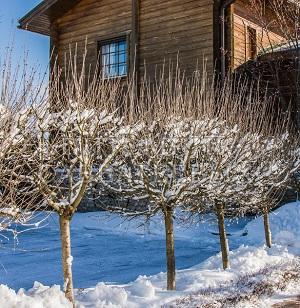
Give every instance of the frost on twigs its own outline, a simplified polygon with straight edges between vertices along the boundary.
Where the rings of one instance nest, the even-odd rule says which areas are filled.
[[[28,131],[23,131],[23,135],[27,142],[27,151],[24,152],[31,173],[30,182],[43,196],[45,203],[48,207],[62,215],[73,215],[87,191],[90,184],[96,182],[101,174],[108,166],[110,162],[120,149],[125,141],[124,136],[120,133],[122,120],[112,113],[105,110],[89,109],[83,105],[76,102],[71,101],[68,106],[61,111],[53,112],[50,106],[43,106],[39,108],[32,108],[31,110],[33,125],[31,125]]]
[[[131,129],[130,123],[121,116],[117,104],[117,98],[120,94],[118,84],[101,82],[97,76],[86,86],[83,76],[78,76],[76,69],[71,76],[65,76],[68,80],[62,81],[61,76],[52,76],[47,103],[32,106],[28,111],[27,124],[20,132],[24,141],[24,149],[22,153],[22,158],[26,163],[26,167],[29,173],[24,172],[24,178],[27,184],[32,187],[32,191],[37,191],[40,196],[40,201],[43,207],[55,212],[59,215],[62,250],[62,260],[66,297],[74,304],[71,253],[71,235],[70,224],[74,214],[84,199],[86,199],[92,188],[97,185],[103,173],[122,149],[127,140],[127,136]]]
[[[217,217],[222,248],[224,252],[224,268],[228,268],[228,247],[224,222],[225,216],[241,216],[248,212],[261,212],[268,203],[268,209],[274,205],[273,200],[287,184],[290,174],[297,169],[299,162],[294,152],[294,143],[286,132],[288,127],[287,121],[281,119],[275,120],[270,112],[268,100],[262,102],[253,94],[234,95],[230,84],[213,92],[208,89],[203,89],[196,83],[190,88],[183,88],[180,78],[166,85],[162,82],[154,88],[152,97],[148,97],[147,106],[140,116],[141,128],[135,136],[126,143],[124,150],[113,163],[109,171],[103,179],[103,185],[112,191],[136,202],[146,200],[148,207],[142,206],[136,209],[126,208],[112,208],[111,211],[118,211],[127,215],[143,215],[150,217],[160,212],[164,215],[167,226],[166,235],[172,234],[172,223],[175,208],[180,207],[192,213],[214,212]],[[242,85],[238,85],[241,93],[243,93]]]

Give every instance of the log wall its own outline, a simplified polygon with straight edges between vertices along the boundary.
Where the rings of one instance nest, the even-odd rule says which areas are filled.
[[[139,29],[137,53],[140,76],[146,72],[150,78],[154,78],[155,72],[160,71],[164,63],[176,65],[178,59],[180,68],[191,76],[197,67],[202,70],[204,61],[209,72],[213,72],[213,0],[170,0],[166,1],[156,0],[140,0],[138,23]],[[79,61],[85,51],[85,45],[87,50],[87,63],[94,68],[97,61],[97,43],[102,40],[116,37],[122,35],[127,35],[129,40],[133,38],[132,28],[136,21],[132,22],[133,12],[132,0],[82,0],[60,18],[55,21],[57,31],[55,41],[58,53],[60,66],[64,66],[65,59],[71,49],[73,53],[76,45]],[[132,62],[133,45],[129,42],[129,53],[128,57]]]
[[[249,6],[249,1],[245,0],[237,0],[233,6],[233,19],[232,29],[231,64],[232,70],[251,59],[250,50],[250,35],[248,27],[256,30],[257,51],[257,55],[263,53],[269,48],[277,45],[284,42],[284,38],[280,34],[279,32],[270,28],[267,32],[263,30],[263,26],[261,26],[261,21],[255,11]],[[271,25],[273,20],[272,13],[266,7],[265,17]]]

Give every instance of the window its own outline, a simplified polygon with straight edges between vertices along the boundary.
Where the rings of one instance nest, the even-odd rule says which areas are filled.
[[[104,78],[108,78],[119,77],[127,76],[127,41],[125,37],[121,38],[99,42],[99,47],[101,63],[101,70]]]
[[[253,60],[254,59],[256,58],[257,54],[257,36],[256,29],[252,28],[253,27],[248,27],[248,58]]]

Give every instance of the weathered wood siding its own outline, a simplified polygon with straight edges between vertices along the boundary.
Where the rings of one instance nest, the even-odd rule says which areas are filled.
[[[233,22],[232,27],[232,45],[231,58],[232,68],[235,69],[236,68],[250,59],[249,48],[249,40],[248,27],[255,29],[257,33],[257,54],[261,53],[267,48],[278,44],[284,41],[280,34],[271,31],[265,32],[259,24],[260,22],[254,12],[249,5],[249,1],[245,0],[237,0],[233,6],[233,14],[232,18]],[[266,9],[266,15],[269,19],[271,24],[272,18],[272,13]]]
[[[140,61],[141,65],[146,64],[146,71],[148,75],[153,76],[157,68],[158,72],[164,64],[173,63],[175,66],[178,58],[180,68],[184,70],[190,76],[196,69],[198,65],[201,70],[203,62],[207,62],[207,68],[208,72],[212,73],[213,67],[213,0],[170,0],[166,1],[156,0],[141,0],[140,21]]]
[[[82,0],[67,13],[62,17],[57,20],[58,36],[58,51],[60,63],[63,67],[64,58],[69,52],[70,48],[74,53],[74,49],[77,43],[77,52],[80,59],[85,51],[85,45],[87,49],[87,57],[86,62],[94,67],[97,61],[97,44],[99,40],[116,37],[131,30],[131,0]]]
[[[148,76],[153,77],[156,70],[160,70],[164,63],[172,62],[175,66],[178,57],[180,68],[190,74],[196,70],[197,64],[201,70],[203,62],[207,62],[207,69],[211,74],[213,70],[213,0],[170,0],[166,1],[156,0],[140,0],[139,32],[139,43],[138,52],[140,71],[142,76],[145,67]],[[87,46],[87,62],[94,66],[97,60],[97,42],[103,39],[112,38],[126,33],[130,33],[132,24],[132,5],[131,0],[82,0],[63,16],[56,21],[57,37],[55,41],[57,46],[60,64],[63,65],[65,55],[69,52],[71,46],[72,51],[77,43],[78,55],[83,56],[85,43]]]

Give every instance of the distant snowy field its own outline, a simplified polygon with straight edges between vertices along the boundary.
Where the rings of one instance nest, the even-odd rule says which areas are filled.
[[[76,214],[72,227],[72,254],[74,258],[74,280],[76,288],[88,288],[76,290],[77,307],[108,307],[112,308],[157,307],[174,302],[178,299],[205,288],[216,288],[225,283],[233,282],[242,275],[258,272],[267,266],[293,261],[300,250],[298,241],[300,234],[300,203],[291,203],[272,213],[270,219],[275,244],[272,249],[266,249],[263,245],[264,240],[263,227],[261,218],[253,220],[243,219],[238,222],[231,222],[228,227],[230,249],[233,250],[231,254],[231,269],[225,272],[220,269],[221,263],[217,236],[213,234],[216,229],[215,223],[212,217],[206,217],[203,222],[194,224],[188,228],[184,227],[178,222],[176,226],[176,257],[178,271],[177,276],[177,292],[165,292],[165,273],[159,273],[165,270],[165,250],[162,221],[157,217],[150,225],[144,224],[143,220],[127,222],[122,222],[118,216],[101,213]],[[0,307],[17,307],[50,308],[69,307],[59,286],[45,287],[44,285],[62,284],[61,277],[60,252],[58,226],[55,216],[51,216],[46,226],[39,230],[28,231],[20,235],[18,244],[12,240],[2,239],[0,254],[1,267],[0,276]],[[272,300],[268,299],[258,307],[269,307]],[[29,291],[21,290],[16,294],[12,289],[17,290],[22,287]],[[291,290],[297,294],[298,290],[291,286]],[[32,289],[33,281],[39,281],[43,284],[36,283]]]

